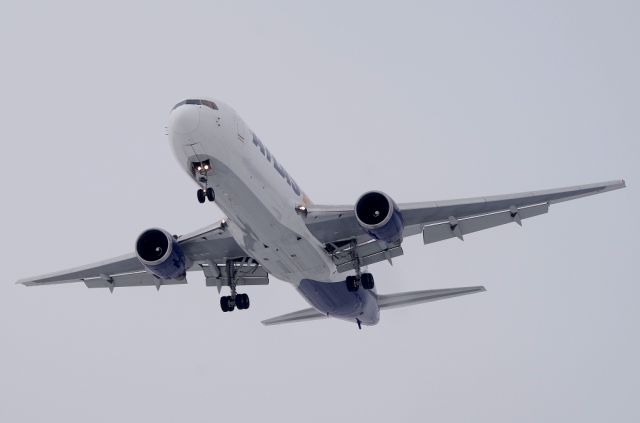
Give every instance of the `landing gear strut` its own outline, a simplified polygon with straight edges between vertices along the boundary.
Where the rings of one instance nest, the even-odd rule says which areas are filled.
[[[244,310],[250,308],[250,300],[248,294],[238,294],[236,290],[237,285],[237,281],[235,273],[234,261],[229,259],[226,263],[226,271],[228,283],[231,290],[231,296],[222,296],[220,299],[220,305],[223,312],[228,312],[233,311],[236,307],[240,310]]]
[[[364,290],[369,290],[373,289],[375,285],[373,275],[370,273],[361,273],[361,267],[360,258],[357,252],[357,242],[352,240],[351,247],[351,253],[355,264],[356,276],[347,276],[346,281],[347,291],[354,292],[358,290],[361,285]]]
[[[198,189],[197,196],[199,203],[204,203],[207,199],[212,203],[215,199],[215,193],[212,187],[208,187],[209,174],[212,169],[209,159],[205,160],[196,162],[192,162],[191,167],[194,176],[200,184],[204,184],[205,189]]]

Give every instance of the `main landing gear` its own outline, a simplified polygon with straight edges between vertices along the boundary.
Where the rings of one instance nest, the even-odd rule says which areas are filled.
[[[357,253],[357,242],[352,242],[351,246],[352,256],[355,263],[356,276],[348,276],[346,279],[346,284],[348,292],[354,292],[358,290],[361,285],[364,290],[369,290],[373,289],[375,285],[373,275],[370,273],[361,273],[361,268],[359,255]]]
[[[223,312],[228,312],[233,311],[237,307],[238,310],[244,310],[250,308],[250,300],[248,294],[239,294],[236,292],[237,282],[233,260],[227,260],[226,265],[226,274],[229,286],[231,290],[231,296],[222,296],[220,299],[220,305]]]
[[[207,190],[199,189],[197,192],[197,196],[199,203],[204,203],[207,199],[211,202],[215,201],[215,193],[213,189],[214,188],[209,187],[205,189]]]
[[[370,273],[362,273],[359,278],[356,276],[347,276],[346,281],[347,290],[351,292],[355,292],[361,287],[366,290],[370,290],[374,288],[375,285],[373,275]]]
[[[250,305],[249,295],[245,294],[236,294],[234,301],[233,296],[222,296],[220,299],[220,305],[223,312],[228,312],[233,311],[236,307],[240,310],[248,309]]]

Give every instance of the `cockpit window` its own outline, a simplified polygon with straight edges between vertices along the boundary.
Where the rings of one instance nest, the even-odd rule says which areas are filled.
[[[185,104],[200,105],[208,107],[214,110],[218,110],[218,109],[217,105],[213,102],[209,100],[193,99],[188,99],[182,101],[175,105],[172,109],[173,110],[180,106]]]

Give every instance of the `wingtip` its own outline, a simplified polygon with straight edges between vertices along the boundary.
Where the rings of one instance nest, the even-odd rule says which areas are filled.
[[[625,188],[626,186],[626,180],[623,178],[621,178],[613,183],[612,186],[614,189]]]
[[[604,192],[621,189],[626,187],[626,181],[623,177],[623,179],[614,180],[607,182],[603,182],[601,185],[603,193]]]
[[[470,293],[479,293],[487,291],[488,290],[484,287],[486,286],[474,286],[469,288],[467,292]]]

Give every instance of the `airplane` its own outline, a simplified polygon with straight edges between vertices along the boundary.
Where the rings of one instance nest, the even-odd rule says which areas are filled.
[[[230,294],[219,297],[222,312],[249,309],[249,295],[238,292],[239,287],[268,284],[270,276],[290,283],[312,307],[262,321],[264,326],[332,317],[356,323],[359,328],[378,324],[381,310],[412,305],[485,291],[483,286],[474,286],[425,290],[382,295],[377,293],[373,275],[365,269],[372,264],[386,261],[390,263],[403,254],[402,243],[404,238],[422,234],[424,245],[456,237],[461,240],[468,234],[509,223],[522,224],[522,220],[547,213],[552,204],[623,188],[626,181],[619,180],[541,191],[463,199],[409,203],[396,203],[386,192],[367,191],[351,205],[323,205],[313,203],[266,146],[231,107],[218,100],[206,99],[186,99],[173,106],[169,116],[168,135],[175,157],[186,173],[199,186],[196,192],[199,203],[214,202],[226,216],[222,221],[178,237],[161,228],[150,228],[138,236],[132,253],[96,263],[51,274],[19,280],[18,285],[38,286],[82,281],[89,288],[108,288],[112,293],[115,288],[138,286],[161,286],[187,283],[187,272],[203,272],[207,286],[228,287]]]

